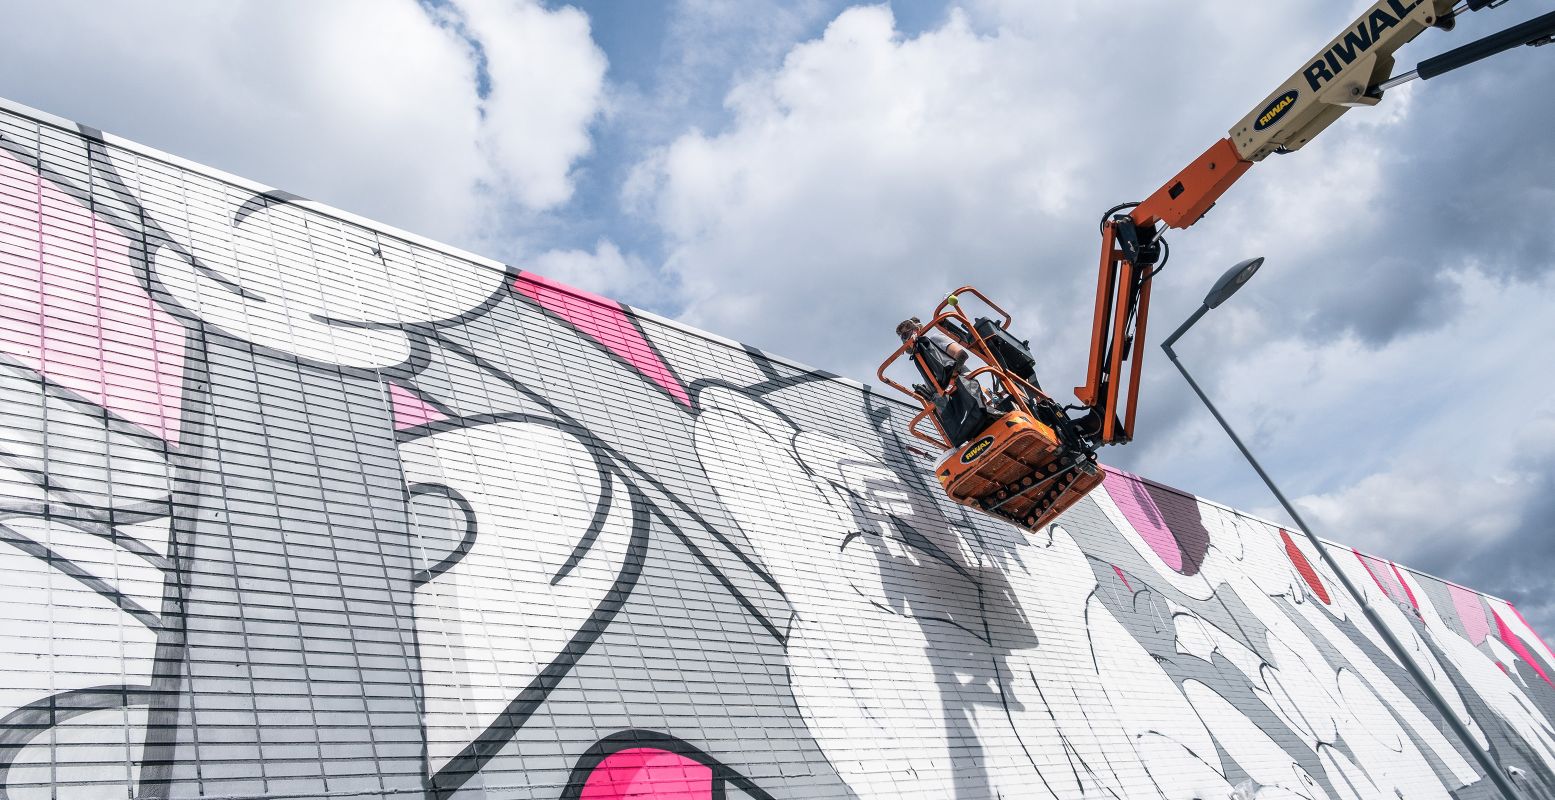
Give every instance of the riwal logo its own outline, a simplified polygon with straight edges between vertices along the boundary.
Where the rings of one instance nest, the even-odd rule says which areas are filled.
[[[985,436],[969,446],[959,459],[964,464],[971,463],[980,457],[990,448],[994,441],[994,436]]]
[[[1290,90],[1271,102],[1260,115],[1255,124],[1255,130],[1265,130],[1281,119],[1294,106],[1300,94],[1295,90]]]
[[[1342,71],[1372,48],[1388,29],[1396,27],[1416,8],[1421,4],[1422,0],[1387,0],[1386,4],[1380,3],[1352,30],[1348,31],[1303,72],[1310,88],[1316,92],[1322,83],[1334,80]]]

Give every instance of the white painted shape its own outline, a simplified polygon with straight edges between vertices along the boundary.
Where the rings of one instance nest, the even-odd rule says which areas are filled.
[[[507,422],[450,430],[400,445],[407,483],[438,483],[457,490],[474,509],[477,532],[474,547],[450,569],[417,589],[417,637],[434,685],[459,688],[455,691],[427,694],[428,756],[434,772],[490,723],[561,650],[600,603],[620,573],[633,530],[626,487],[617,480],[608,518],[589,552],[563,580],[551,582],[586,531],[601,491],[597,464],[579,439],[546,425]]]
[[[1198,508],[1202,523],[1210,535],[1210,547],[1219,551],[1224,559],[1233,562],[1241,562],[1245,556],[1245,549],[1242,539],[1245,520],[1241,515],[1219,506],[1198,500]]]
[[[402,331],[377,329],[343,328],[318,322],[303,306],[294,310],[274,293],[267,300],[247,299],[197,270],[187,258],[167,247],[157,251],[153,259],[154,269],[179,304],[209,325],[240,339],[318,362],[365,368],[384,368],[404,362],[409,357],[409,344]]]
[[[1199,800],[1229,797],[1233,788],[1219,771],[1213,768],[1197,752],[1191,752],[1169,737],[1157,735],[1145,735],[1134,743],[1133,749],[1148,767],[1163,800]],[[1149,796],[1141,793],[1123,794],[1127,800]],[[1215,754],[1211,751],[1207,756],[1213,760]]]
[[[18,518],[3,522],[8,527],[47,547],[58,556],[83,569],[125,595],[145,610],[157,616],[161,614],[165,576],[163,572],[140,556],[119,547],[105,538],[88,533],[64,523],[48,521],[42,518]],[[76,583],[85,591],[86,586]]]
[[[1183,682],[1183,691],[1199,717],[1209,729],[1215,740],[1231,759],[1259,784],[1282,789],[1290,796],[1304,796],[1312,800],[1328,800],[1328,795],[1319,788],[1315,790],[1299,781],[1297,766],[1289,755],[1240,710],[1203,683],[1193,680]]]
[[[1090,642],[1089,650],[1107,697],[1127,737],[1164,796],[1172,799],[1197,790],[1202,772],[1195,760],[1219,773],[1219,766],[1210,734],[1193,712],[1192,706],[1149,654],[1107,611],[1099,599],[1092,595],[1087,602],[1086,624]],[[1170,741],[1177,750],[1144,745],[1155,740]]]
[[[1024,541],[1025,547],[998,541],[992,545],[1008,581],[1012,600],[994,608],[1014,619],[993,619],[995,633],[1027,629],[1036,635],[1023,641],[994,643],[1009,651],[1007,694],[1011,702],[1010,720],[1031,760],[1041,767],[1045,787],[1060,797],[1158,797],[1139,755],[1116,746],[1128,739],[1088,653],[1090,644],[1085,615],[1096,584],[1085,556],[1061,524],[1033,537],[1010,527],[1011,542]]]
[[[1212,663],[1216,645],[1214,639],[1199,620],[1190,613],[1173,613],[1173,620],[1176,636],[1176,648],[1178,653],[1196,657],[1208,663]]]
[[[1530,627],[1510,603],[1504,600],[1486,595],[1480,595],[1499,617],[1509,630],[1518,635],[1533,652],[1546,658],[1550,665],[1555,665],[1555,654],[1541,636]],[[1550,668],[1544,667],[1548,674]],[[1555,680],[1555,675],[1550,676]]]
[[[1338,683],[1345,706],[1350,712],[1343,734],[1345,742],[1355,754],[1359,763],[1384,797],[1398,794],[1411,800],[1451,800],[1450,792],[1436,777],[1429,763],[1398,725],[1389,709],[1353,671],[1346,669],[1339,672]]]
[[[0,693],[0,716],[57,692],[106,685],[149,683],[156,642],[156,634],[92,589],[9,544],[0,542],[0,575],[5,576],[5,591],[0,596],[0,615],[11,621],[0,626],[0,678],[5,688]],[[27,536],[48,540],[52,524],[38,519],[14,519],[4,524]],[[110,582],[114,574],[105,571],[102,564],[85,564],[95,574]]]
[[[1543,761],[1543,768],[1555,771],[1555,729],[1513,679],[1496,666],[1494,662],[1448,624],[1432,603],[1430,595],[1419,590],[1413,575],[1405,574],[1405,580],[1411,583],[1420,607],[1421,615],[1434,645],[1440,649],[1446,659],[1474,689],[1478,699],[1523,738],[1531,753]]]
[[[1384,796],[1382,792],[1364,771],[1354,764],[1345,754],[1334,747],[1325,746],[1318,749],[1319,760],[1323,763],[1327,775],[1337,795],[1337,800],[1373,800]]]
[[[18,506],[28,504],[40,504],[46,502],[46,494],[41,486],[21,472],[3,463],[0,463],[0,495],[8,506]]]
[[[1288,615],[1288,600],[1264,593],[1250,576],[1227,572],[1224,591],[1233,591],[1253,615],[1268,629],[1261,644],[1268,657],[1270,666],[1277,670],[1280,685],[1292,705],[1279,707],[1280,716],[1288,720],[1302,720],[1304,724],[1291,727],[1310,730],[1316,739],[1308,744],[1333,743],[1336,739],[1340,719],[1344,713],[1334,681],[1335,669]],[[1278,558],[1286,560],[1282,551]]]
[[[1422,712],[1414,701],[1408,698],[1374,661],[1369,658],[1318,608],[1309,604],[1297,608],[1303,616],[1340,654],[1346,666],[1365,682],[1380,702],[1384,703],[1403,719],[1413,733],[1464,783],[1472,783],[1478,773],[1441,730]],[[1414,633],[1412,627],[1398,627],[1405,625],[1402,613],[1395,607],[1388,609],[1398,618],[1391,622],[1385,610],[1378,610],[1384,620],[1406,645],[1415,661],[1430,675],[1437,677],[1433,681],[1448,704],[1465,721],[1484,746],[1483,734],[1469,716],[1456,690],[1446,678],[1435,658]]]
[[[1529,688],[1528,682],[1523,678],[1522,674],[1515,666],[1525,661],[1513,651],[1502,643],[1495,635],[1486,637],[1481,646],[1489,650],[1492,659],[1506,666],[1507,673],[1525,689]]]
[[[165,502],[170,490],[172,468],[161,454],[142,445],[139,439],[109,430],[101,413],[86,413],[60,397],[44,394],[35,373],[0,363],[0,405],[13,409],[20,408],[35,419],[6,421],[15,427],[1,427],[0,452],[14,460],[12,464],[48,471],[51,491],[57,499],[103,508]],[[15,498],[36,498],[36,490],[17,485],[20,495],[6,495]],[[45,447],[45,434],[53,440],[47,444],[60,449],[50,459]],[[47,418],[46,430],[36,417]],[[15,473],[7,482],[14,485]]]
[[[501,270],[373,233],[297,205],[272,205],[247,213],[235,227],[231,223],[245,196],[202,176],[150,168],[138,171],[140,179],[132,189],[147,211],[204,269],[169,247],[159,248],[151,259],[156,276],[178,303],[206,323],[239,338],[319,362],[376,369],[402,363],[409,355],[408,339],[400,329],[364,329],[353,324],[399,325],[448,319],[478,307],[499,289],[505,277]],[[185,194],[194,192],[209,212],[190,215],[183,206]]]
[[[4,792],[10,800],[97,800],[108,797],[128,797],[136,794],[148,712],[144,706],[136,705],[125,708],[105,709],[83,714],[38,735],[16,753]]]
[[[711,388],[700,397],[703,407],[693,436],[709,480],[791,602],[797,615],[787,643],[790,685],[810,731],[848,785],[862,796],[953,796],[956,764],[946,733],[945,704],[956,705],[957,678],[939,672],[927,655],[934,649],[924,625],[892,609],[911,611],[911,599],[890,596],[885,589],[883,562],[910,556],[904,548],[886,548],[888,537],[868,532],[841,546],[856,526],[854,511],[843,494],[805,471],[794,448],[795,430],[760,404],[731,391]],[[979,644],[949,625],[930,623],[937,641],[957,641],[963,653]],[[904,686],[937,687],[942,696],[902,690]],[[846,757],[868,741],[868,756]],[[820,444],[812,442],[807,447],[819,464]]]
[[[1322,739],[1307,714],[1292,698],[1290,693],[1284,686],[1284,678],[1280,671],[1267,664],[1260,669],[1261,685],[1266,688],[1258,693],[1287,726],[1301,736],[1309,747],[1315,747]],[[1331,718],[1324,721],[1330,723],[1329,729],[1325,731],[1329,739],[1333,738],[1332,722]]]
[[[171,517],[164,516],[138,522],[117,525],[116,529],[119,535],[132,537],[164,558],[168,556],[171,537]]]

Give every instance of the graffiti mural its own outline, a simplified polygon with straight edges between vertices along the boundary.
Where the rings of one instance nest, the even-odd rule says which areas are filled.
[[[1039,535],[1028,534],[946,502],[930,479],[931,458],[902,437],[912,411],[863,387],[503,266],[8,104],[0,114],[0,533],[0,798],[126,797],[695,799],[946,798],[1490,798],[1494,790],[1302,536],[1123,472]],[[1555,655],[1510,604],[1369,555],[1344,550],[1343,563],[1485,747],[1532,798],[1555,796]]]

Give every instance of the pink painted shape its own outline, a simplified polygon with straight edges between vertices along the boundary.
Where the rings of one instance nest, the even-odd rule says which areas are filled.
[[[1396,563],[1389,562],[1394,574],[1413,608],[1419,610],[1420,606],[1408,583],[1404,578]]]
[[[388,382],[395,428],[401,430],[447,419],[445,415],[396,382]]]
[[[1113,569],[1128,590],[1132,593],[1132,588],[1130,583],[1121,569],[1115,565],[1113,565]]]
[[[533,299],[546,309],[566,320],[620,357],[682,404],[690,406],[690,399],[683,386],[638,330],[619,303],[551,280],[525,271],[515,281],[515,290]]]
[[[1483,643],[1489,632],[1489,626],[1479,594],[1453,584],[1447,584],[1458,617],[1464,628],[1468,640],[1476,646]]]
[[[1396,601],[1400,592],[1395,588],[1390,589],[1389,585],[1383,581],[1384,572],[1379,574],[1381,562],[1352,548],[1352,551],[1385,596]],[[1387,582],[1394,580],[1390,575]],[[1374,563],[1378,566],[1373,567]]]
[[[1183,568],[1183,556],[1177,541],[1165,524],[1164,517],[1144,486],[1136,477],[1108,467],[1104,472],[1104,487],[1125,517],[1155,554],[1169,567],[1180,573]]]
[[[1536,659],[1527,649],[1522,640],[1508,628],[1498,613],[1492,612],[1497,624],[1499,638],[1514,652],[1534,669],[1539,676],[1545,680],[1547,684],[1555,685]]]
[[[618,751],[606,757],[588,776],[580,796],[581,800],[711,800],[714,796],[714,782],[711,768],[685,756],[651,747],[641,747]]]
[[[153,302],[132,273],[129,240],[74,199],[5,152],[0,150],[0,351],[71,391],[107,409],[169,443],[178,443],[184,356],[184,327]]]

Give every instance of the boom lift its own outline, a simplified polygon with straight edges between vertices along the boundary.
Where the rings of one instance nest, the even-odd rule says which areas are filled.
[[[911,435],[947,450],[936,466],[937,475],[950,498],[1035,530],[1040,529],[1102,482],[1102,473],[1094,452],[1102,445],[1125,444],[1132,439],[1144,348],[1135,346],[1145,335],[1152,280],[1168,259],[1164,230],[1193,226],[1256,161],[1300,149],[1351,108],[1376,105],[1386,90],[1413,79],[1427,79],[1514,47],[1546,45],[1555,39],[1555,11],[1424,61],[1412,72],[1391,78],[1394,52],[1430,27],[1452,30],[1458,14],[1499,6],[1507,0],[1379,0],[1248,113],[1220,140],[1142,202],[1121,204],[1106,211],[1100,223],[1102,245],[1086,384],[1075,388],[1077,404],[1061,407],[1037,387],[1029,349],[1009,333],[1010,316],[971,286],[948,295],[914,339],[903,343],[880,365],[878,378],[917,400],[924,409],[908,424]],[[964,348],[981,363],[961,375],[934,360],[933,347],[921,342],[933,330]],[[950,400],[975,407],[975,417],[984,421],[973,435],[951,435],[941,417]],[[909,389],[886,376],[886,369],[906,354],[929,381]],[[958,306],[961,294],[975,295],[1003,318],[968,318]],[[924,419],[934,422],[934,434],[920,430]]]

